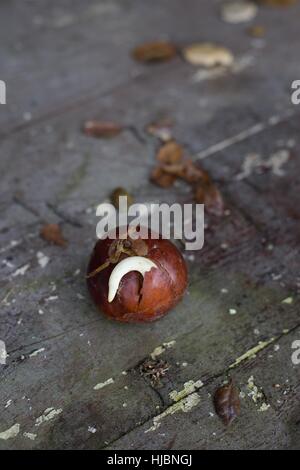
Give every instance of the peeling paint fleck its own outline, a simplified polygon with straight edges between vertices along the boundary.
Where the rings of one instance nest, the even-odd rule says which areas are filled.
[[[45,254],[41,252],[37,252],[37,253],[36,257],[37,255],[38,265],[39,263],[40,267],[45,268],[49,262],[49,257],[45,255]]]
[[[31,354],[30,352],[29,357],[34,357],[41,353],[41,352],[45,351],[45,348],[39,348],[41,349],[34,350]]]
[[[270,169],[273,174],[280,177],[285,175],[285,172],[282,168],[283,165],[289,161],[290,155],[290,151],[286,149],[282,149],[277,151],[270,155],[269,159],[264,159],[261,155],[254,153],[248,154],[243,162],[241,171],[236,177],[237,180],[242,180],[252,175],[256,170],[260,171],[263,169]]]
[[[22,275],[24,275],[29,268],[30,266],[30,264],[26,264],[19,268],[11,274],[11,277],[16,277]]]
[[[63,410],[61,409],[55,409],[52,407],[48,408],[47,408],[41,416],[36,419],[35,426],[39,426],[42,424],[51,420],[56,416],[60,414]]]
[[[17,423],[5,431],[1,432],[0,435],[0,439],[5,440],[16,437],[19,434],[20,430],[20,424]]]
[[[167,408],[164,412],[157,416],[153,418],[153,426],[144,432],[146,433],[151,432],[157,430],[160,426],[162,421],[165,417],[169,415],[173,415],[175,413],[180,411],[184,412],[188,412],[200,402],[200,398],[198,394],[197,393],[193,393],[182,400],[178,402]]]
[[[114,379],[112,378],[110,378],[105,381],[106,382],[96,384],[93,388],[95,390],[99,390],[110,384],[114,383]]]
[[[23,436],[31,440],[35,440],[37,436],[37,434],[26,432],[25,433],[24,431]]]

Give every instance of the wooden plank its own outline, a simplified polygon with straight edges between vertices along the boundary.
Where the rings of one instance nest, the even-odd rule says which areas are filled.
[[[169,448],[283,448],[299,446],[297,395],[299,391],[298,369],[290,364],[291,342],[299,337],[299,236],[298,231],[299,173],[298,110],[290,105],[290,82],[298,76],[299,64],[285,59],[297,52],[298,24],[296,10],[287,10],[289,43],[280,40],[287,28],[280,11],[263,9],[259,16],[269,34],[262,50],[246,35],[245,26],[230,27],[220,22],[213,2],[192,2],[189,10],[179,1],[171,2],[164,0],[154,7],[147,2],[128,1],[126,15],[120,2],[114,2],[116,10],[91,16],[81,2],[75,2],[72,22],[55,29],[51,21],[62,16],[45,0],[37,13],[51,12],[44,28],[26,32],[37,3],[32,3],[28,11],[19,2],[13,5],[18,18],[25,14],[24,27],[16,21],[16,29],[10,43],[4,43],[7,78],[14,95],[11,108],[2,109],[1,169],[0,278],[1,290],[0,339],[4,338],[9,355],[6,365],[1,365],[1,433],[18,423],[21,429],[16,438],[0,441],[1,448]],[[84,275],[89,254],[95,241],[95,206],[107,198],[112,189],[121,184],[131,191],[137,201],[191,202],[191,195],[182,184],[166,192],[149,183],[149,174],[154,164],[157,142],[144,132],[144,126],[162,115],[174,119],[174,134],[211,174],[224,195],[229,215],[219,221],[209,220],[204,249],[199,253],[186,254],[190,275],[189,291],[182,303],[168,316],[151,326],[119,325],[108,321],[96,311],[86,292]],[[157,38],[168,24],[168,37],[180,43],[206,38],[226,44],[236,52],[238,68],[217,76],[197,70],[178,59],[171,63],[148,68],[132,62],[129,55],[131,48],[140,41]],[[236,365],[230,370],[246,395],[241,417],[227,433],[213,413],[210,395],[225,377],[232,363]],[[88,138],[79,131],[83,121],[92,117],[112,119],[132,126],[110,142]],[[248,177],[237,179],[248,152],[258,153],[266,162],[277,150],[291,150],[291,156],[282,166],[284,174],[276,174],[274,165],[261,174],[258,166]],[[161,358],[171,365],[159,388],[140,374],[140,365],[164,344]],[[65,249],[49,245],[38,236],[44,222],[60,222],[69,244]],[[247,382],[252,374],[272,406],[263,413],[247,394]],[[198,392],[190,391],[182,399],[178,407],[196,405],[188,412],[174,411],[170,393],[184,389],[184,384],[191,381],[204,383]],[[9,59],[10,46],[22,39],[27,48],[23,55],[17,52]],[[235,362],[258,346],[257,358]],[[22,126],[23,110],[32,112],[33,120]],[[156,431],[144,432],[153,426],[153,419],[164,413]],[[7,31],[9,7],[5,4],[5,13],[0,18]],[[39,251],[49,259],[43,269],[38,261]],[[280,386],[279,391],[272,388],[273,378]],[[69,13],[70,4],[66,3],[62,14]],[[34,92],[37,103],[30,103]],[[107,384],[94,391],[96,384]],[[291,304],[281,302],[292,297]]]

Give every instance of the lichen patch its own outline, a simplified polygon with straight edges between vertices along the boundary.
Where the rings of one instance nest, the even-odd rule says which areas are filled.
[[[198,394],[197,393],[193,393],[180,401],[167,408],[164,412],[157,416],[153,418],[153,424],[149,429],[144,432],[146,433],[151,432],[157,430],[160,426],[163,419],[168,416],[180,411],[184,412],[188,412],[200,402],[200,398]]]
[[[20,430],[20,424],[17,423],[13,425],[13,426],[6,430],[0,433],[0,439],[3,440],[7,440],[15,437],[19,434]]]

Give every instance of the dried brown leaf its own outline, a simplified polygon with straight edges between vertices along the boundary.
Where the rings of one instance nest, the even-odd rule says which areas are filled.
[[[67,242],[65,238],[63,236],[60,226],[57,224],[46,224],[41,228],[40,235],[41,237],[48,242],[51,243],[55,244],[59,246],[66,246]]]
[[[143,44],[137,47],[133,50],[132,54],[135,59],[140,62],[154,62],[167,61],[173,58],[177,54],[177,50],[175,46],[171,43],[162,41],[152,42]]]
[[[125,189],[121,187],[118,187],[112,192],[111,197],[111,201],[114,206],[118,209],[119,207],[119,198],[122,197],[126,197],[127,199],[127,205],[128,207],[133,204],[134,200],[132,195]]]
[[[194,195],[195,201],[200,204],[205,204],[205,210],[209,213],[219,217],[224,214],[224,202],[222,196],[220,192],[214,183],[212,181],[208,182],[201,182],[196,185]]]
[[[183,154],[183,149],[181,145],[174,141],[169,141],[159,148],[157,155],[157,160],[161,163],[169,165],[170,164],[174,164],[178,163],[182,160]]]
[[[162,167],[158,166],[152,171],[151,177],[151,181],[157,185],[163,188],[167,188],[171,187],[174,183],[176,179],[176,176],[172,174],[168,174]]]
[[[240,414],[240,402],[239,391],[237,387],[233,383],[231,379],[228,384],[224,385],[217,389],[214,395],[214,404],[216,412],[226,426],[230,425],[235,418]]]
[[[101,121],[91,120],[85,122],[83,128],[84,133],[89,136],[100,138],[111,138],[116,136],[122,132],[123,127],[113,122],[105,121]]]

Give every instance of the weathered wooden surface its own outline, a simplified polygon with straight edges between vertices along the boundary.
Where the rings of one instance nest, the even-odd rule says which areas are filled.
[[[300,110],[290,102],[290,83],[300,78],[299,53],[299,5],[287,9],[261,8],[255,23],[266,26],[266,38],[254,41],[246,33],[248,24],[230,25],[221,22],[218,13],[219,1],[206,0],[112,1],[80,1],[4,2],[0,7],[1,78],[7,82],[8,104],[0,107],[1,239],[1,290],[0,339],[4,341],[9,355],[6,365],[0,365],[0,434],[18,423],[21,429],[16,437],[0,441],[0,449],[35,448],[192,449],[298,448],[300,443],[300,367],[291,362],[293,340],[300,340],[299,297],[299,187],[300,183],[299,138]],[[156,323],[146,326],[118,325],[99,316],[87,295],[84,276],[88,256],[95,240],[94,206],[106,199],[111,190],[122,183],[139,200],[190,200],[182,186],[166,192],[148,183],[157,142],[143,131],[146,124],[165,115],[174,120],[176,138],[209,170],[223,192],[230,214],[207,230],[204,249],[189,260],[190,280],[189,293],[173,313]],[[129,51],[142,41],[168,37],[181,45],[205,39],[227,45],[236,55],[237,68],[215,77],[176,59],[168,64],[145,66],[133,62]],[[229,373],[243,392],[241,415],[227,431],[213,411],[212,394]],[[88,138],[79,131],[83,121],[95,117],[121,121],[133,128],[109,142]],[[254,151],[267,160],[279,149],[288,149],[291,155],[278,176],[274,167],[261,174],[257,171],[238,181],[246,155]],[[158,388],[141,375],[139,366],[162,343],[169,343],[160,357],[171,366]],[[44,222],[60,222],[69,244],[65,249],[47,244],[38,235]],[[198,382],[198,389],[183,394],[177,410],[169,393],[182,390],[188,381]],[[264,395],[256,404],[246,385],[251,377]],[[234,362],[262,342],[256,357]],[[37,263],[37,251],[50,257],[45,269]],[[49,420],[36,427],[36,420],[52,407]],[[12,276],[18,268],[29,265],[24,275]],[[98,390],[93,387],[110,379],[115,381]],[[196,405],[184,413],[180,407]],[[236,315],[229,315],[229,308],[237,309]],[[291,296],[292,304],[281,302]],[[264,402],[271,406],[261,411]]]

